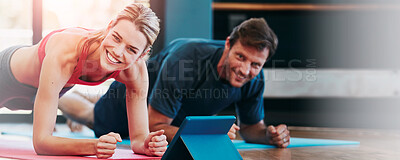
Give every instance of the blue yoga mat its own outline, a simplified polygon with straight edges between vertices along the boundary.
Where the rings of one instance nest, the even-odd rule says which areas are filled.
[[[302,138],[290,138],[290,143],[288,147],[288,148],[301,147],[321,146],[325,146],[342,145],[359,145],[360,143],[361,142],[354,141],[334,140],[326,139],[322,139]],[[259,144],[247,143],[242,140],[233,140],[233,143],[237,149],[262,149],[277,148],[276,146],[272,145]]]
[[[290,138],[290,144],[287,148],[301,147],[322,146],[344,145],[359,145],[360,143],[361,142],[353,141],[335,140],[327,139],[323,139],[301,138]],[[92,131],[87,131],[89,132],[80,132],[76,133],[72,132],[56,132],[52,134],[55,136],[64,137],[78,139],[92,139],[96,137]],[[233,143],[237,149],[263,149],[276,148],[276,146],[271,145],[259,144],[247,143],[242,140],[233,140]],[[8,131],[6,132],[1,132],[1,134],[10,135],[14,135],[32,137],[32,133],[31,132],[27,133],[27,132],[23,133],[19,132],[12,132]],[[125,145],[130,145],[130,140],[126,139],[122,140],[124,141],[118,143],[118,144]]]

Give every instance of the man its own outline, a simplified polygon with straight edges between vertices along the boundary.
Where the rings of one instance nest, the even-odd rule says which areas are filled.
[[[286,125],[270,126],[266,127],[263,122],[264,114],[263,95],[265,79],[262,70],[264,64],[275,52],[278,40],[263,18],[258,19],[250,19],[237,26],[225,41],[221,41],[198,39],[179,39],[174,41],[160,53],[155,55],[149,59],[148,64],[149,79],[150,83],[148,101],[149,126],[151,131],[163,129],[168,140],[171,141],[179,128],[181,123],[186,116],[198,116],[213,115],[230,106],[235,106],[238,117],[239,126],[234,124],[228,134],[231,139],[235,139],[237,130],[246,142],[272,144],[283,148],[289,145],[290,137]],[[106,93],[96,104],[94,110],[94,130],[97,136],[111,131],[119,133],[123,136],[128,134],[125,103],[125,87],[122,83],[114,82]]]

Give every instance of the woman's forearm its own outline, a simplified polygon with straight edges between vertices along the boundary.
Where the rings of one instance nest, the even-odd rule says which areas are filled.
[[[34,138],[33,141],[35,152],[40,155],[82,155],[80,156],[95,155],[96,153],[96,147],[97,139],[73,139],[60,137],[50,136],[45,136],[47,137],[39,139],[40,138]]]
[[[148,123],[147,98],[147,90],[134,90],[127,87],[126,90],[126,100],[128,119],[129,133],[131,141],[131,146],[132,150],[136,153],[145,154],[145,148],[144,143],[145,139],[149,133]]]

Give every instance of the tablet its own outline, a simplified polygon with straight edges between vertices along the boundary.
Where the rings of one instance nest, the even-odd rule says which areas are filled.
[[[176,160],[185,159],[183,160],[191,159],[200,160],[205,159],[210,160],[231,159],[233,160],[242,158],[227,134],[236,119],[235,116],[187,116],[182,123],[180,127],[162,158],[162,160]]]

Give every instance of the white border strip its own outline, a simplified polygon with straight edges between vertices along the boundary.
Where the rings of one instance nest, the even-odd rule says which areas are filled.
[[[332,97],[355,98],[368,98],[391,97],[399,97],[400,89],[400,72],[397,70],[359,70],[337,69],[319,69],[311,68],[309,69],[264,69],[266,81],[266,85],[264,93],[264,97],[290,98],[301,97],[313,98],[314,97]]]

